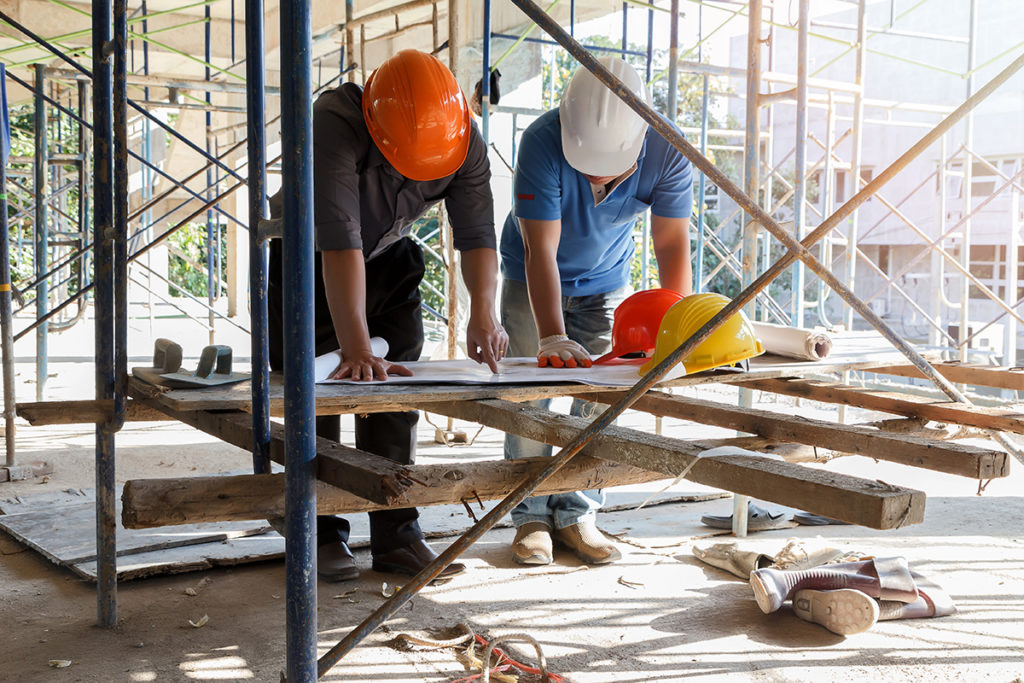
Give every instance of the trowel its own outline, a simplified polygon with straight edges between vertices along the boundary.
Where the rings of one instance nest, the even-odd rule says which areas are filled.
[[[174,388],[191,388],[215,386],[240,382],[250,379],[251,375],[247,373],[238,373],[232,372],[232,351],[230,347],[225,345],[208,345],[202,351],[198,367],[194,373],[183,372],[178,369],[160,375],[161,383]]]
[[[167,386],[160,376],[167,373],[174,373],[180,370],[183,355],[181,346],[173,341],[163,338],[158,338],[154,344],[153,367],[132,367],[132,375],[141,380],[154,385]]]

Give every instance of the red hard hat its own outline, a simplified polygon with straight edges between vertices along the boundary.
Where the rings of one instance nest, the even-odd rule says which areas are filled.
[[[418,181],[435,180],[455,173],[467,157],[471,134],[471,114],[462,92],[452,73],[435,57],[420,51],[409,49],[399,52],[380,65],[371,75],[366,84],[362,99],[363,112],[367,127],[376,145],[391,165],[405,177]]]
[[[631,353],[643,353],[649,355],[655,348],[662,318],[668,309],[684,297],[680,294],[670,289],[658,288],[638,292],[625,299],[615,310],[612,331],[612,350],[598,359],[595,363],[602,363]]]

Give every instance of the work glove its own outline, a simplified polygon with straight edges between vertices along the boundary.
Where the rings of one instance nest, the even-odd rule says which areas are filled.
[[[591,356],[581,345],[562,334],[547,336],[540,340],[540,348],[537,355],[538,361],[538,367],[569,368],[583,367],[588,369],[593,363]]]

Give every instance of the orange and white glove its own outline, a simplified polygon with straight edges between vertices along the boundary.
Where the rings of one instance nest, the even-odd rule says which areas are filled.
[[[557,334],[540,339],[540,348],[537,355],[538,361],[538,367],[569,368],[583,367],[588,369],[593,363],[591,356],[581,345],[562,334]]]

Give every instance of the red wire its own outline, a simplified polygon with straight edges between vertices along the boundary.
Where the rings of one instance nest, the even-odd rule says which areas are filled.
[[[519,662],[511,657],[499,648],[493,648],[491,652],[498,656],[498,664],[490,669],[492,672],[496,671],[503,672],[508,670],[513,667],[518,669],[522,672],[538,675],[542,673],[539,668],[530,666]],[[547,672],[549,683],[565,683],[565,679],[561,676],[555,673]],[[467,683],[482,677],[482,673],[473,675],[452,681],[452,683]],[[489,642],[478,634],[474,634],[475,639],[482,647],[486,648]],[[507,660],[508,664],[502,664],[503,660]]]

